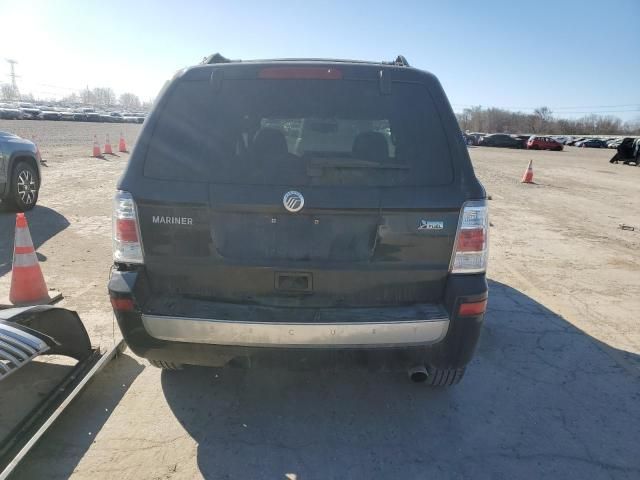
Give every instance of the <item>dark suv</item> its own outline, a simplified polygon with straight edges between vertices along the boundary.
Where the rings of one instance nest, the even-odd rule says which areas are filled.
[[[216,54],[200,65],[180,71],[166,86],[148,118],[118,186],[114,206],[114,266],[109,284],[111,301],[124,338],[135,353],[166,369],[180,368],[183,364],[221,365],[236,357],[284,356],[289,359],[341,352],[378,355],[388,353],[402,359],[413,380],[448,386],[460,380],[477,344],[487,301],[486,270],[488,221],[485,191],[476,178],[453,111],[437,79],[432,74],[409,67],[403,57],[388,63],[309,59],[301,60],[229,61]]]
[[[523,140],[514,136],[509,135],[505,134],[491,134],[485,136],[480,140],[479,145],[484,146],[496,147],[511,148],[523,148],[527,144],[522,142]]]

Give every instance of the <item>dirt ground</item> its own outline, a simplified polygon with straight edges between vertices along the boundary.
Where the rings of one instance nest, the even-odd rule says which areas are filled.
[[[638,442],[640,419],[640,331],[636,318],[640,309],[640,214],[638,204],[640,168],[607,163],[613,151],[569,147],[563,152],[536,152],[474,147],[469,148],[477,174],[491,197],[490,303],[481,344],[464,381],[455,388],[439,391],[412,384],[402,375],[358,369],[306,371],[191,368],[177,373],[161,372],[129,353],[112,362],[55,425],[13,476],[17,479],[45,478],[104,479],[279,478],[301,479],[330,478],[639,478]],[[36,138],[49,165],[45,169],[39,206],[27,215],[47,283],[65,294],[63,305],[79,312],[95,344],[110,345],[117,335],[105,290],[111,259],[111,198],[128,154],[99,159],[89,158],[94,135],[110,134],[115,145],[121,130],[132,147],[141,126],[0,120],[0,129]],[[14,215],[0,211],[0,293],[8,292]],[[533,159],[535,186],[518,183],[529,160]],[[635,231],[619,229],[620,223],[635,227]]]

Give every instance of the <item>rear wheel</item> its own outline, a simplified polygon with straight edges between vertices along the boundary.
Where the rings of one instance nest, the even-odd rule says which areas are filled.
[[[182,370],[184,365],[177,363],[159,360],[149,360],[149,363],[153,366],[165,370],[171,371]]]
[[[27,162],[21,161],[14,168],[12,174],[9,194],[6,200],[19,211],[26,211],[32,209],[36,204],[39,192],[39,181],[38,174],[35,168]]]
[[[428,372],[429,374],[426,380],[426,383],[435,387],[442,387],[456,385],[462,380],[465,372],[465,367],[454,369],[443,369],[427,367]]]

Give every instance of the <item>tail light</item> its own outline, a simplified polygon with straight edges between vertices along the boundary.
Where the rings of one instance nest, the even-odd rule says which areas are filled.
[[[113,257],[115,262],[140,264],[144,263],[140,238],[140,233],[137,216],[137,211],[135,203],[130,193],[122,191],[118,191],[115,196],[114,200],[113,221]]]
[[[457,274],[482,273],[486,271],[488,252],[488,209],[485,201],[471,201],[464,204],[456,236],[456,239],[451,264],[451,273]]]
[[[487,301],[486,299],[479,302],[465,303],[460,304],[458,312],[458,316],[476,316],[484,314],[486,309]]]
[[[112,306],[115,311],[126,312],[133,311],[135,307],[133,299],[129,298],[125,298],[111,297],[110,299]]]
[[[260,70],[258,76],[261,79],[309,79],[332,80],[338,80],[343,78],[341,70],[333,68],[321,67],[268,67]]]

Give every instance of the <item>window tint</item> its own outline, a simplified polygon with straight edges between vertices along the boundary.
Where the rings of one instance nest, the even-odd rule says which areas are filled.
[[[436,110],[425,86],[411,83],[392,83],[392,95],[381,95],[376,81],[279,80],[235,79],[224,82],[216,93],[207,82],[183,81],[174,87],[156,126],[145,160],[145,175],[149,177],[221,183],[299,185],[434,185],[451,183],[452,170],[448,144]]]

